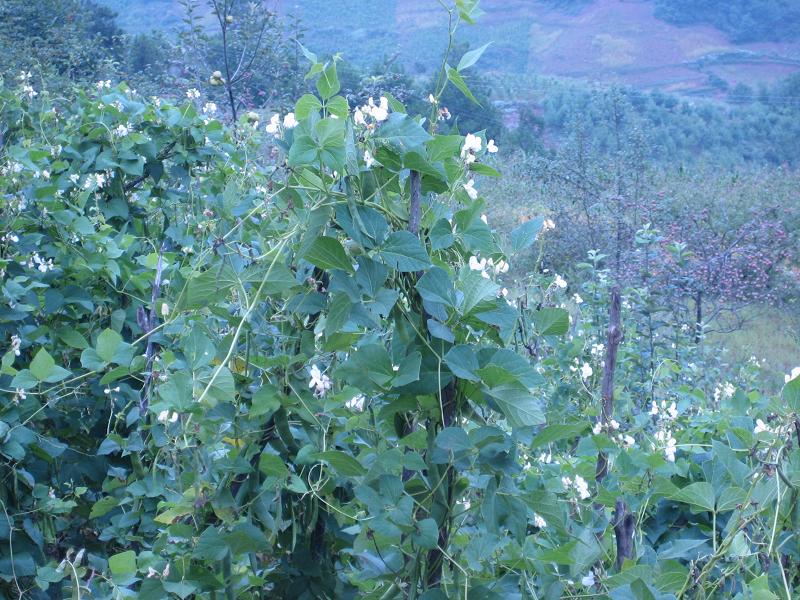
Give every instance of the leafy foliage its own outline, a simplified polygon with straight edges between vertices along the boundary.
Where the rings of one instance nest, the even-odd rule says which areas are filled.
[[[695,384],[699,369],[689,366],[690,346],[674,360],[642,353],[636,329],[639,290],[624,289],[623,318],[628,338],[620,349],[614,420],[599,416],[606,304],[614,283],[597,259],[589,266],[582,288],[534,268],[526,284],[505,289],[508,265],[546,242],[549,223],[535,217],[512,231],[508,243],[490,227],[475,180],[494,175],[485,134],[442,134],[434,113],[450,83],[461,89],[469,61],[447,61],[433,90],[432,119],[410,116],[399,101],[384,97],[354,108],[340,93],[337,59],[322,60],[305,49],[316,93],[300,96],[291,115],[276,115],[266,130],[246,115],[231,128],[190,101],[147,100],[126,86],[102,84],[62,101],[24,75],[0,89],[4,136],[0,184],[2,294],[0,337],[8,347],[0,361],[0,451],[1,455],[0,590],[7,596],[42,598],[260,598],[445,598],[449,597],[790,598],[800,586],[796,535],[800,457],[792,438],[800,405],[800,374],[788,377],[780,399],[745,391],[755,375],[752,367],[709,399]],[[618,557],[614,534],[621,520],[634,523],[634,552]],[[479,15],[477,0],[460,0],[450,10],[452,19],[472,23]]]

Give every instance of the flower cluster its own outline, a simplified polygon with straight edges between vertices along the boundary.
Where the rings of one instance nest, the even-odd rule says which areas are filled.
[[[714,392],[714,400],[716,404],[719,404],[721,400],[730,398],[734,395],[736,388],[729,382],[724,382],[724,383],[716,385]]]
[[[39,272],[45,273],[55,268],[54,266],[53,259],[49,259],[45,260],[44,258],[40,257],[38,253],[34,252],[30,259],[26,262],[28,263],[23,262],[20,264],[27,264],[28,268],[36,268]]]
[[[608,429],[608,431],[616,431],[620,429],[620,424],[616,420],[612,418],[608,423],[607,427],[604,427],[603,421],[598,421],[593,425],[592,430],[594,435],[599,435],[604,429]]]
[[[672,420],[677,419],[679,413],[675,402],[673,401],[668,406],[666,400],[662,400],[660,407],[656,401],[652,401],[649,413],[652,416],[659,418],[666,418]]]
[[[107,178],[105,174],[101,173],[95,173],[87,176],[86,180],[85,180],[83,185],[84,189],[89,189],[93,187],[93,186],[97,189],[103,188],[106,183]]]
[[[265,128],[267,133],[271,134],[277,138],[281,136],[281,118],[279,114],[275,112],[270,119],[270,121]],[[282,124],[284,130],[294,129],[298,124],[294,113],[291,112],[284,115]]]
[[[30,80],[32,76],[30,72],[22,71],[17,79],[21,82],[21,87],[23,94],[27,95],[31,101],[38,94],[30,84]]]
[[[461,157],[467,165],[475,162],[477,153],[482,149],[482,140],[480,137],[470,133],[467,133],[461,151]]]
[[[467,183],[462,186],[471,200],[476,200],[478,197],[478,192],[474,186],[474,179],[470,179]]]
[[[328,376],[321,372],[317,365],[312,365],[310,372],[309,388],[314,388],[314,392],[315,396],[320,397],[324,396],[326,392],[330,390],[332,386],[332,382]]]
[[[562,477],[562,484],[566,491],[567,490],[574,489],[582,500],[592,497],[589,491],[588,484],[580,475],[575,475],[574,481],[568,477]]]
[[[667,429],[663,430],[660,430],[655,433],[655,438],[663,448],[666,460],[670,462],[675,462],[675,457],[677,448],[676,445],[676,440],[672,435],[671,431]],[[653,445],[652,447],[654,451],[657,447]]]
[[[490,279],[489,270],[493,270],[494,274],[497,275],[508,273],[509,267],[507,262],[501,259],[495,263],[492,258],[486,259],[480,259],[476,256],[471,256],[468,261],[469,268],[473,271],[479,271],[484,279]]]
[[[345,403],[345,407],[355,412],[363,412],[366,402],[366,397],[362,394],[358,394],[349,400]]]
[[[165,424],[169,422],[170,423],[174,423],[178,421],[179,415],[175,412],[170,411],[166,410],[162,410],[157,416],[158,421]]]
[[[381,97],[377,105],[371,96],[365,105],[356,108],[354,112],[354,121],[356,125],[365,126],[369,128],[374,128],[376,124],[387,120],[389,115],[389,106],[387,97]],[[367,118],[371,118],[374,122],[370,123]]]
[[[21,346],[21,339],[18,335],[14,334],[11,338],[11,349],[15,356],[20,356],[21,352],[20,350]]]

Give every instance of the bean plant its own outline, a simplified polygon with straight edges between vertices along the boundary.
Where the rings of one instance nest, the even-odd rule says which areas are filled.
[[[794,598],[799,588],[798,522],[800,373],[790,374],[780,399],[728,384],[708,399],[691,386],[690,367],[679,358],[658,364],[645,385],[626,381],[638,363],[638,332],[627,329],[620,348],[614,413],[601,412],[600,381],[609,369],[608,304],[620,292],[602,272],[573,287],[562,277],[536,268],[522,286],[507,284],[508,263],[544,245],[553,223],[534,217],[502,237],[489,224],[479,189],[482,178],[500,176],[485,160],[499,149],[483,132],[443,132],[441,96],[452,85],[469,97],[468,77],[483,49],[465,53],[454,67],[444,58],[427,117],[410,116],[400,102],[386,95],[352,107],[339,93],[338,56],[324,61],[303,47],[314,91],[299,98],[290,114],[243,115],[234,131],[193,88],[182,98],[143,98],[127,86],[104,81],[71,98],[52,97],[23,74],[1,87],[0,268],[2,272],[0,399],[0,591],[7,598],[370,598],[381,599],[498,598]],[[477,0],[459,0],[449,9],[450,35],[479,16]],[[622,329],[637,306],[633,291],[622,290]]]

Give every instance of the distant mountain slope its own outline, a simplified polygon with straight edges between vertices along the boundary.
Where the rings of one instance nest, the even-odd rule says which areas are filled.
[[[509,0],[483,0],[482,6],[486,13],[477,27],[466,28],[461,35],[473,45],[493,41],[482,62],[483,68],[510,74],[545,74],[689,93],[711,93],[743,82],[750,86],[773,81],[800,70],[800,41],[736,43],[713,25],[676,23],[714,22],[725,9],[712,10],[716,0]],[[446,15],[434,0],[296,0],[275,2],[279,11],[299,17],[307,29],[306,40],[311,48],[322,53],[342,52],[348,61],[371,67],[383,57],[397,54],[412,73],[428,72],[434,67],[446,40]],[[155,27],[166,29],[179,27],[182,10],[177,0],[100,0],[120,13],[120,23],[131,31]],[[777,5],[798,0],[755,0],[761,4]],[[779,19],[780,13],[768,13],[763,18]],[[735,0],[730,6],[738,6],[746,0]],[[691,5],[704,9],[692,12]],[[661,15],[676,24],[657,18]]]

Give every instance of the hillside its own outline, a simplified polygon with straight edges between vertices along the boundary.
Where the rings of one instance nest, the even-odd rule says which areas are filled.
[[[473,45],[494,42],[484,57],[484,68],[507,74],[540,74],[630,85],[641,88],[688,93],[711,94],[740,83],[752,86],[772,82],[800,70],[800,41],[764,41],[734,42],[743,36],[727,33],[707,23],[712,18],[685,12],[683,20],[675,19],[675,9],[664,11],[665,1],[615,0],[569,3],[538,0],[488,0],[482,5],[486,13],[479,28],[465,28],[459,36]],[[412,73],[430,72],[445,40],[446,14],[431,0],[373,0],[368,11],[356,0],[299,0],[275,3],[276,10],[300,18],[313,47],[320,52],[342,52],[349,61],[369,67],[383,56],[397,55]],[[180,26],[183,9],[178,0],[102,0],[120,13],[120,23],[132,32],[156,28],[172,30]]]

